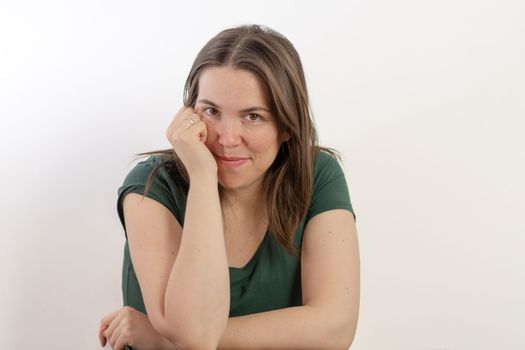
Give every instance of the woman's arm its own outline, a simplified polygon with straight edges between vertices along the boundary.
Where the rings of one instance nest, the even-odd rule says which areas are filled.
[[[153,326],[157,332],[172,342],[181,344],[184,348],[215,349],[227,325],[230,297],[228,264],[223,231],[222,214],[218,190],[217,165],[212,154],[205,144],[207,137],[207,127],[193,108],[183,106],[177,113],[167,130],[166,135],[186,169],[190,179],[183,229],[169,210],[156,201],[131,194],[124,199],[124,214],[131,257],[143,296],[145,306]]]
[[[334,210],[316,215],[307,225],[304,236],[302,258],[302,288],[304,305],[237,317],[230,318],[219,345],[219,349],[347,349],[352,343],[356,328],[359,306],[359,254],[356,230],[352,214],[343,210]],[[168,342],[165,335],[161,340],[167,350],[179,350],[180,347]],[[127,311],[128,324],[136,324],[134,314]],[[173,217],[168,211],[167,218]],[[152,204],[161,205],[152,200]],[[144,334],[135,334],[142,338]]]
[[[352,214],[345,210],[332,210],[317,215],[309,221],[304,233],[301,261],[302,267],[302,280],[303,306],[294,307],[238,317],[230,318],[220,343],[219,349],[348,349],[352,343],[356,328],[359,308],[360,275],[359,251],[355,224]]]
[[[147,312],[153,326],[158,333],[172,342],[181,344],[186,348],[215,348],[226,326],[229,307],[229,275],[223,233],[221,212],[216,179],[193,178],[188,194],[184,226],[183,230],[170,211],[159,203],[149,198],[136,194],[128,194],[124,200],[124,212],[131,257],[141,289]]]
[[[187,201],[184,229],[181,228],[171,212],[159,203],[151,199],[135,194],[128,194],[124,200],[124,211],[131,257],[142,292],[145,305],[153,326],[159,333],[171,341],[179,343],[187,347],[212,348],[216,346],[226,325],[230,298],[228,268],[223,236],[222,219],[216,180],[192,179]]]

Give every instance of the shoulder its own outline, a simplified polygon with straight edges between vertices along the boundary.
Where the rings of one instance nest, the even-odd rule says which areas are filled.
[[[334,155],[322,150],[315,156],[313,173],[314,179],[311,204],[307,219],[309,219],[322,212],[334,209],[345,209],[354,213],[351,203],[346,179],[342,168],[337,158]]]
[[[342,170],[338,159],[333,155],[323,150],[320,150],[315,157],[314,162],[314,178],[321,176],[326,176],[332,174],[343,175]]]
[[[183,218],[185,207],[186,197],[184,189],[178,178],[175,166],[164,158],[159,156],[151,156],[146,159],[139,162],[129,171],[122,184],[118,189],[117,209],[123,226],[123,201],[125,196],[130,193],[135,193],[144,195],[159,202],[171,211],[175,216],[179,222],[183,222]]]
[[[164,161],[161,157],[157,156],[151,156],[146,159],[139,162],[130,170],[124,180],[123,185],[134,184],[145,184],[152,173],[157,167],[159,167],[157,171],[156,178],[161,179],[167,180],[167,175],[164,167],[160,166]]]
[[[326,188],[327,185],[348,187],[347,186],[344,173],[338,159],[334,155],[322,150],[315,157],[313,170],[314,186],[314,195],[318,194],[319,191]]]

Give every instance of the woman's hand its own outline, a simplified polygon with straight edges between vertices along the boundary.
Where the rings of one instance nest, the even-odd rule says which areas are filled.
[[[185,166],[191,180],[192,176],[210,175],[217,176],[217,164],[211,152],[205,144],[208,135],[206,124],[196,112],[193,108],[183,106],[177,113],[169,126],[167,130],[166,135],[173,148]]]
[[[166,339],[156,332],[147,316],[131,307],[127,306],[106,316],[102,319],[98,335],[101,346],[105,346],[108,341],[113,350],[124,350],[126,346],[131,346],[138,350],[144,350],[177,349],[177,347]]]

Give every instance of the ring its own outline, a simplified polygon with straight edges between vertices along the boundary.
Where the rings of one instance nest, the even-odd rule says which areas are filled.
[[[191,116],[184,118],[189,121],[190,121],[191,125],[193,126],[195,123],[191,117]]]

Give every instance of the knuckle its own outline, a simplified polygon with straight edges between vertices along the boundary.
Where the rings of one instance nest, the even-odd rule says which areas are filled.
[[[126,327],[122,329],[121,336],[125,339],[130,339],[132,334],[130,327]]]
[[[129,327],[131,323],[131,318],[129,314],[125,315],[126,317],[122,319],[120,323],[121,327]]]
[[[132,309],[126,309],[124,310],[123,311],[123,315],[125,318],[123,319],[126,319],[132,315],[133,311]]]

